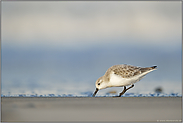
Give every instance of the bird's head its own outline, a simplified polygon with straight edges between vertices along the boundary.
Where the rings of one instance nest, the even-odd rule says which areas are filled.
[[[98,90],[102,89],[107,88],[107,84],[108,83],[104,82],[103,77],[104,76],[100,77],[99,80],[98,78],[95,84],[96,88],[100,89]]]
[[[107,84],[108,83],[104,82],[103,77],[104,76],[100,77],[99,80],[98,78],[95,84],[96,88],[95,92],[94,92],[93,96],[95,96],[98,91],[98,90],[102,89],[107,88]]]

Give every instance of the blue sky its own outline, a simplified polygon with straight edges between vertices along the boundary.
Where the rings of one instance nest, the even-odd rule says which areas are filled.
[[[52,93],[57,94],[78,94],[87,91],[94,91],[95,87],[95,81],[104,74],[109,67],[116,64],[128,64],[145,67],[157,65],[159,69],[149,74],[142,80],[136,84],[134,89],[129,92],[140,93],[148,93],[153,92],[155,87],[161,86],[165,93],[175,92],[180,94],[181,90],[181,39],[182,33],[181,29],[182,25],[181,20],[181,1],[171,2],[154,2],[140,1],[136,2],[118,1],[71,1],[67,2],[63,1],[45,2],[26,2],[20,1],[18,2],[2,1],[2,40],[1,44],[2,60],[2,95],[7,93],[16,94],[22,93],[29,94],[31,93],[44,94]],[[98,93],[102,94],[110,90],[110,88]],[[121,88],[111,88],[116,90],[121,91]]]

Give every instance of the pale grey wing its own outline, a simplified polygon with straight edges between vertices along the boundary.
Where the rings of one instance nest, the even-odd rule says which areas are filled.
[[[141,72],[143,73],[157,68],[157,66],[151,66],[153,67],[140,68]]]
[[[140,68],[139,71],[135,72],[134,75],[134,76],[145,73],[146,71],[147,73],[142,76],[141,79],[148,73],[149,70],[149,72],[156,69],[157,66],[154,66],[152,67]]]
[[[111,67],[106,71],[105,75],[107,80],[111,79],[109,77],[109,73],[110,75],[112,70],[114,73],[115,74],[120,76],[124,78],[130,78],[134,76],[139,75],[143,73],[151,70],[156,69],[157,66],[150,67],[144,68],[134,66],[128,65],[122,64],[124,65],[115,65]]]
[[[119,65],[113,68],[114,74],[118,75],[124,78],[130,78],[141,73],[140,67],[133,66],[129,65]]]

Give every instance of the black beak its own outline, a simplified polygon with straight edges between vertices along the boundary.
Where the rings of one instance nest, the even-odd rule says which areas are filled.
[[[98,91],[99,89],[97,87],[93,95],[92,96],[94,97]]]

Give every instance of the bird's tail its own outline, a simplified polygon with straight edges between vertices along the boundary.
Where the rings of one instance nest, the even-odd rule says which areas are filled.
[[[142,73],[148,71],[152,70],[156,70],[157,68],[157,66],[151,66],[153,67],[141,68],[141,71]]]
[[[150,69],[156,69],[157,67],[158,66],[154,66],[150,67]]]

